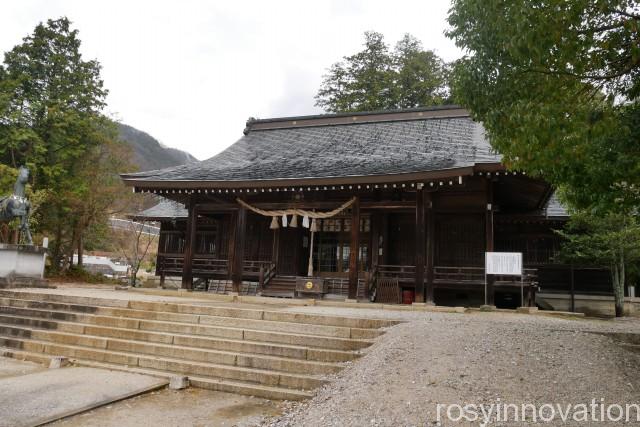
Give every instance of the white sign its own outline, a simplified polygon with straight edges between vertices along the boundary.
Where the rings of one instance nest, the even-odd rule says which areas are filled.
[[[522,253],[498,252],[486,252],[485,262],[486,274],[503,275],[522,275]]]

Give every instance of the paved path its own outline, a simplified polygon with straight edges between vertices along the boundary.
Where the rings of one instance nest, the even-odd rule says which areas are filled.
[[[47,420],[55,419],[59,416],[73,413],[113,401],[146,389],[166,384],[166,380],[135,374],[82,367],[71,367],[67,368],[46,370],[19,376],[8,377],[0,379],[0,427],[17,427],[38,425]],[[0,366],[7,365],[3,357],[0,361]]]

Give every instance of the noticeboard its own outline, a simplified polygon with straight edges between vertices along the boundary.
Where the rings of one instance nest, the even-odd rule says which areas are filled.
[[[502,252],[486,252],[485,262],[486,274],[499,275],[515,275],[522,276],[522,253]]]

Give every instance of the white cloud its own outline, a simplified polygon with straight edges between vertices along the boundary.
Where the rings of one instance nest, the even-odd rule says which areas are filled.
[[[108,111],[124,122],[149,133],[167,145],[188,151],[200,159],[208,158],[235,142],[241,136],[246,118],[320,113],[313,99],[326,68],[341,58],[360,49],[364,30],[382,31],[389,43],[394,43],[406,32],[413,34],[447,60],[458,58],[462,53],[444,35],[446,14],[450,5],[448,0],[382,1],[227,1],[223,2],[191,1],[155,1],[113,0],[101,3],[78,0],[22,0],[5,4],[0,19],[0,51],[7,51],[20,42],[41,21],[67,15],[79,31],[84,56],[99,60],[103,67],[102,75],[109,90]]]

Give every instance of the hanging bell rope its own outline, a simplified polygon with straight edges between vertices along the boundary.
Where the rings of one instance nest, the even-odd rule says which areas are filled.
[[[334,216],[351,206],[355,201],[357,197],[354,197],[342,205],[332,211],[324,212],[309,211],[295,208],[278,210],[265,210],[257,208],[238,198],[235,200],[242,206],[258,214],[269,217],[284,217],[287,215],[296,215],[313,219],[320,219],[329,218]]]

